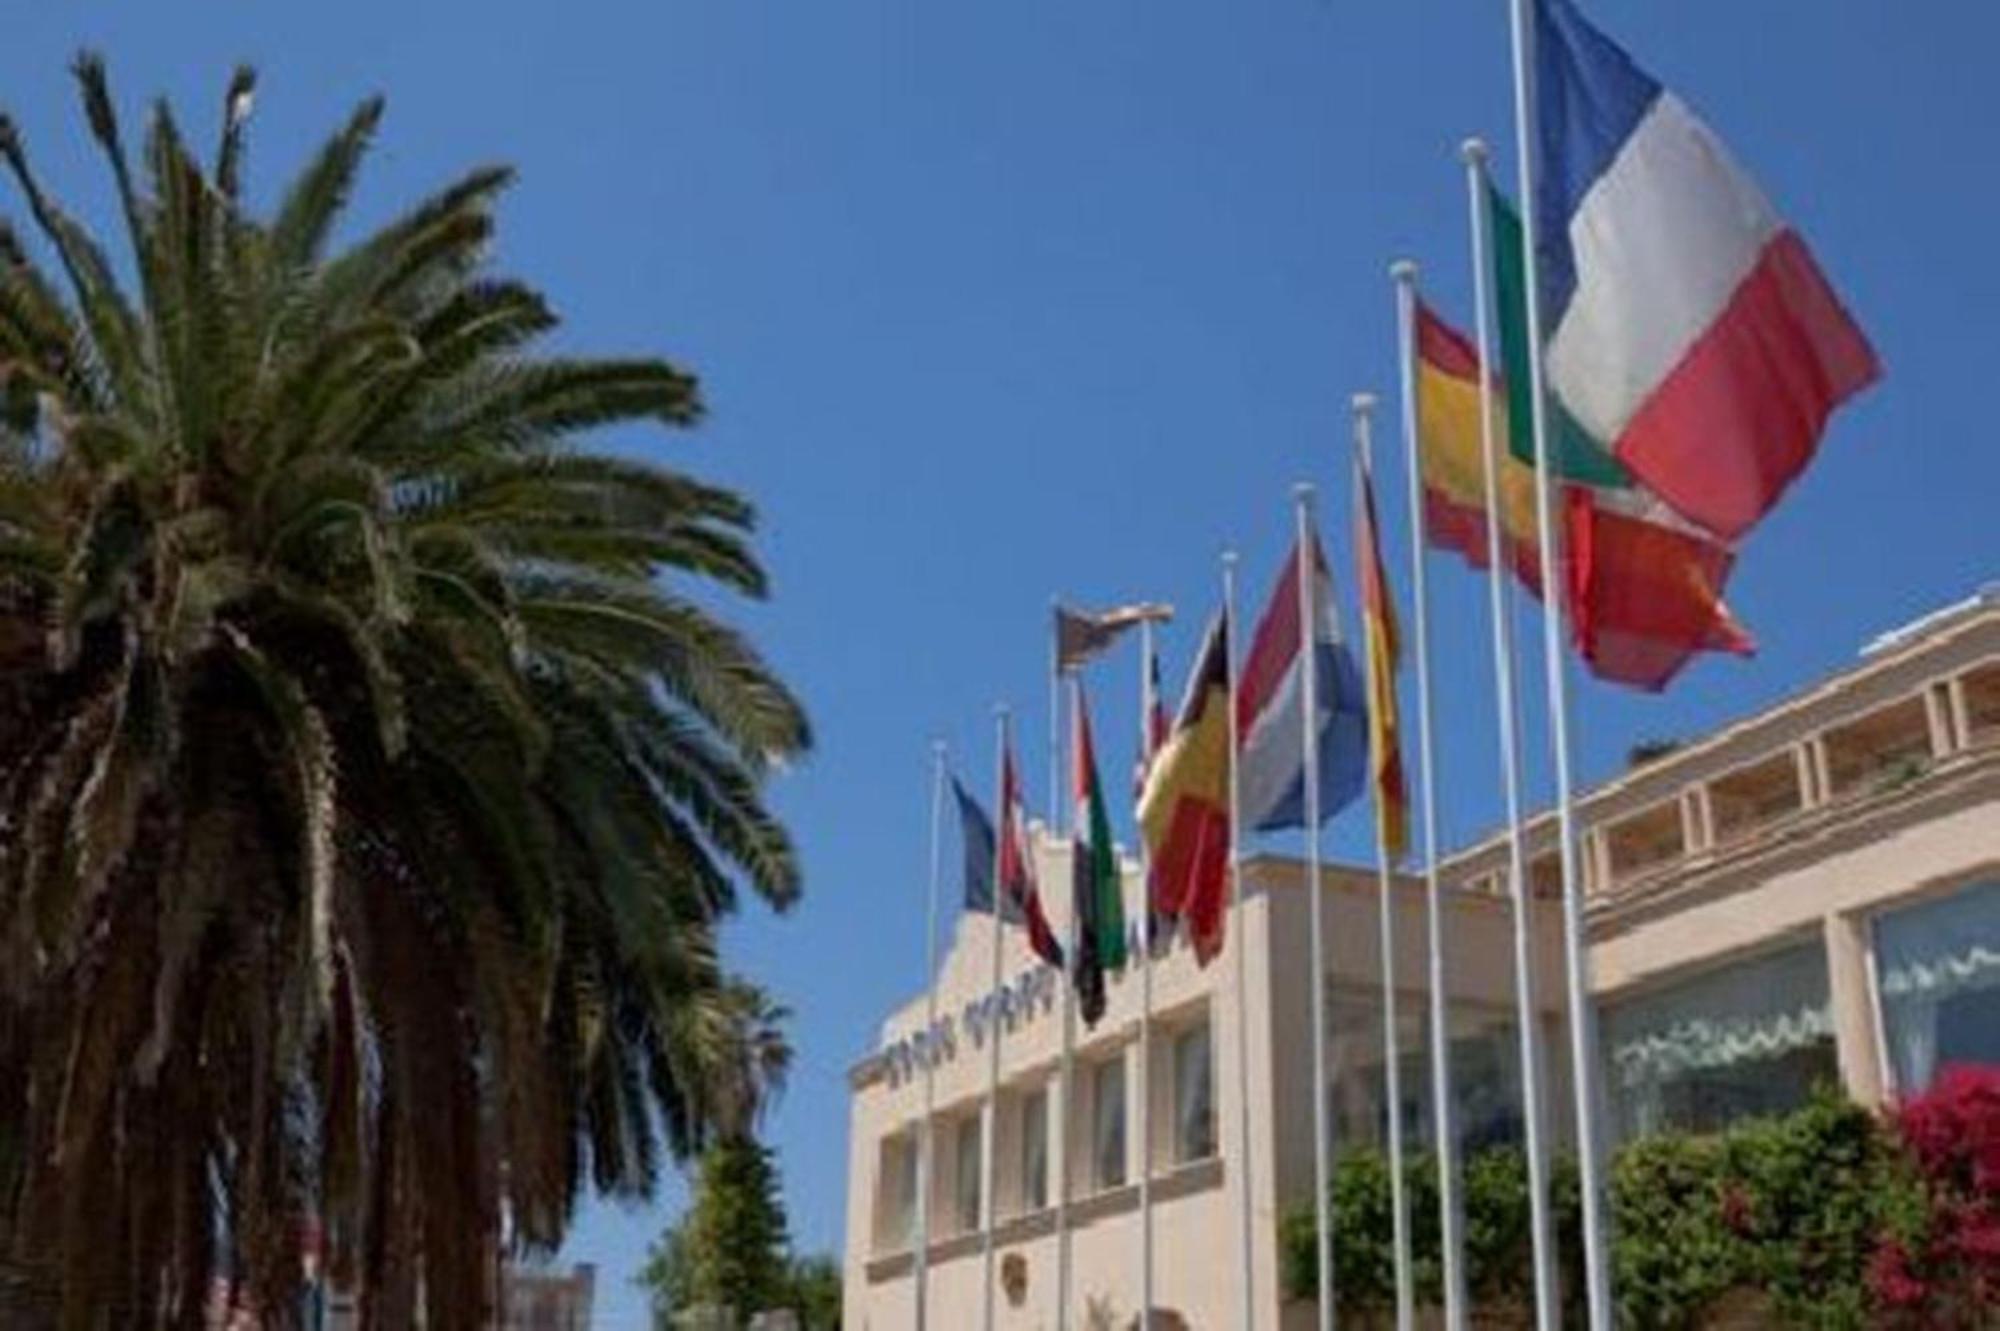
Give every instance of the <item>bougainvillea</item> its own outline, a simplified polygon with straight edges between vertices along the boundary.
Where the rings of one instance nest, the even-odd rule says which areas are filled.
[[[1922,1213],[1885,1229],[1866,1272],[1871,1300],[1885,1324],[1929,1328],[1985,1328],[2000,1320],[2000,1067],[1962,1065],[1945,1068],[1929,1091],[1902,1104],[1893,1116],[1893,1129],[1923,1180]]]

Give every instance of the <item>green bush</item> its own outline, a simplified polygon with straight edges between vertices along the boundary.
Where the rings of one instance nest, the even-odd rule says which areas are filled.
[[[1617,1153],[1608,1178],[1619,1324],[1651,1331],[1698,1327],[1726,1294],[1752,1290],[1769,1301],[1770,1314],[1779,1324],[1835,1330],[1867,1325],[1869,1260],[1881,1235],[1905,1229],[1923,1205],[1920,1183],[1899,1145],[1868,1112],[1830,1093],[1793,1114],[1744,1123],[1720,1134],[1650,1137]],[[1525,1161],[1518,1149],[1504,1148],[1477,1153],[1465,1160],[1463,1193],[1468,1290],[1481,1313],[1504,1320],[1532,1304],[1532,1258]],[[1342,1315],[1372,1318],[1393,1307],[1394,1281],[1389,1170],[1380,1153],[1359,1150],[1339,1160],[1333,1178],[1335,1282]],[[1439,1302],[1441,1281],[1435,1162],[1426,1155],[1406,1166],[1416,1287],[1420,1303]],[[1578,1320],[1582,1290],[1580,1193],[1573,1161],[1557,1160],[1551,1183],[1566,1323]],[[1287,1294],[1306,1299],[1316,1295],[1315,1224],[1309,1205],[1287,1215],[1281,1228]]]

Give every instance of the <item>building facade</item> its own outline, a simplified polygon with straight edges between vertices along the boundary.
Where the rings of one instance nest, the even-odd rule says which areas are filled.
[[[2000,1063],[2000,597],[1988,594],[1872,644],[1855,665],[1759,714],[1641,763],[1578,800],[1601,1071],[1614,1142],[1665,1130],[1697,1131],[1794,1106],[1828,1082],[1869,1104],[1921,1090],[1951,1062]],[[1280,1217],[1313,1195],[1308,882],[1295,860],[1251,859],[1225,954],[1203,970],[1183,944],[1162,949],[1152,964],[1153,1019],[1143,1041],[1138,965],[1113,982],[1105,1020],[1075,1034],[1070,1094],[1064,1097],[1062,980],[1029,955],[1017,929],[1001,938],[1002,986],[993,990],[991,918],[962,914],[931,996],[921,994],[887,1018],[879,1047],[852,1067],[845,1324],[856,1331],[902,1331],[915,1326],[921,1141],[932,1147],[925,1276],[932,1329],[981,1326],[988,1232],[994,1253],[997,1327],[1025,1331],[1056,1326],[1059,1216],[1068,1197],[1071,1327],[1130,1326],[1138,1304],[1141,1172],[1154,1199],[1155,1304],[1164,1324],[1209,1330],[1239,1326],[1246,1279],[1260,1327],[1310,1325],[1310,1308],[1283,1300],[1275,1238]],[[1468,1148],[1519,1139],[1522,1127],[1506,841],[1496,835],[1442,862],[1456,1127]],[[1329,1092],[1336,1145],[1379,1142],[1387,1126],[1377,884],[1372,869],[1328,865],[1320,878],[1328,928]],[[1415,1141],[1430,1133],[1424,893],[1409,881],[1395,893],[1400,1115]],[[1551,1127],[1563,1137],[1571,1126],[1561,997],[1555,820],[1544,814],[1528,826],[1540,1019],[1552,1070]],[[982,1172],[985,1102],[998,1032],[992,1179]],[[1039,839],[1041,882],[1068,883],[1067,847]],[[1246,1270],[1240,1239],[1247,1204],[1253,1240]]]

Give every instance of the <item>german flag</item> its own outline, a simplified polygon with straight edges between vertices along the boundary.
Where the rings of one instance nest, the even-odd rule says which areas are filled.
[[[1229,751],[1227,710],[1230,695],[1228,639],[1226,620],[1220,614],[1210,623],[1172,728],[1150,766],[1139,806],[1139,818],[1151,865],[1152,910],[1156,915],[1185,921],[1199,962],[1204,966],[1222,950],[1226,926],[1227,880],[1231,835],[1228,812]]]

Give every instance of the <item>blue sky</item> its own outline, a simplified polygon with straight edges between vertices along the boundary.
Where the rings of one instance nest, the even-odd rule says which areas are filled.
[[[1042,802],[1047,599],[1169,598],[1184,609],[1165,641],[1172,689],[1212,600],[1220,546],[1242,547],[1248,599],[1260,598],[1285,539],[1287,485],[1315,478],[1344,517],[1348,394],[1393,388],[1389,260],[1412,254],[1446,312],[1469,307],[1457,141],[1470,131],[1508,142],[1504,5],[1498,0],[1017,1],[1006,6],[887,0],[278,5],[192,0],[170,6],[93,2],[21,7],[0,47],[0,100],[19,118],[47,182],[96,219],[111,213],[63,67],[79,44],[104,49],[128,115],[164,93],[205,142],[232,61],[259,66],[252,187],[268,193],[365,92],[386,92],[390,110],[355,215],[374,219],[472,161],[511,160],[523,179],[505,210],[497,262],[546,286],[576,348],[669,353],[703,374],[713,416],[697,433],[617,442],[747,489],[761,505],[776,598],[741,616],[812,703],[820,746],[775,792],[804,849],[809,895],[786,919],[751,909],[729,932],[732,958],[796,1008],[797,1072],[771,1123],[802,1248],[841,1242],[848,1063],[869,1046],[882,1013],[921,986],[926,748],[942,735],[983,787],[992,703],[1020,708],[1033,803]],[[1763,641],[1756,660],[1704,662],[1661,699],[1580,686],[1576,748],[1585,777],[1609,775],[1635,738],[1696,733],[1847,663],[1864,639],[2000,576],[2000,455],[1983,401],[2000,354],[2000,206],[1983,137],[2000,125],[2000,7],[1821,0],[1594,0],[1589,12],[1711,121],[1806,236],[1884,357],[1887,379],[1837,419],[1815,468],[1745,544],[1731,601]],[[1495,820],[1483,587],[1441,560],[1433,564],[1444,827],[1458,842]],[[570,1247],[605,1268],[600,1324],[644,1324],[626,1278],[684,1195],[673,1181],[653,1211],[588,1210]],[[1105,766],[1126,771],[1134,705],[1129,652],[1094,683]],[[1386,485],[1383,502],[1398,586],[1408,589],[1404,496]],[[1364,854],[1362,818],[1336,824],[1335,853]],[[1329,522],[1336,568],[1347,568],[1345,521]]]

